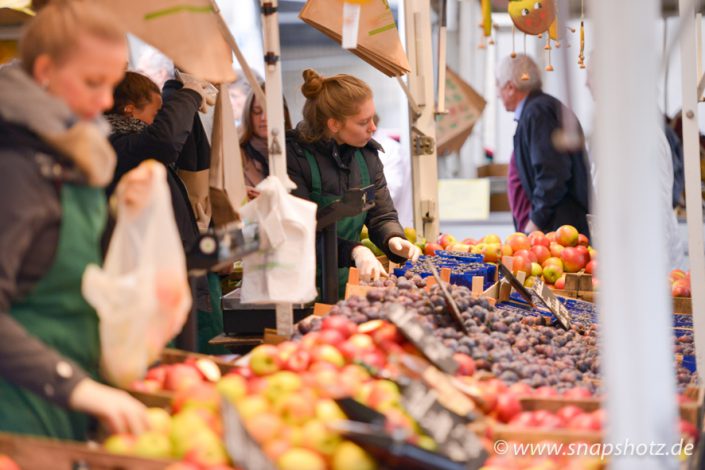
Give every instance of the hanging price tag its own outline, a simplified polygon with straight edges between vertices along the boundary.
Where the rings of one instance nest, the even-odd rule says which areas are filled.
[[[344,2],[343,7],[342,43],[342,47],[346,49],[356,49],[358,42],[358,35],[361,11],[361,5],[347,2]]]

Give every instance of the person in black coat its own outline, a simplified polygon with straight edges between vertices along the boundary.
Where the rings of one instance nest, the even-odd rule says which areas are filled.
[[[567,224],[572,225],[589,237],[587,219],[590,181],[584,145],[577,151],[563,151],[556,148],[553,141],[556,131],[561,130],[563,113],[573,113],[557,99],[543,92],[539,68],[530,57],[519,53],[515,58],[507,57],[500,63],[496,74],[498,93],[507,111],[513,112],[518,123],[514,138],[514,153],[521,184],[531,203],[528,224],[520,229],[527,233],[537,230],[548,232]]]
[[[146,76],[133,72],[126,72],[125,79],[115,88],[113,109],[105,116],[113,128],[109,139],[117,154],[117,164],[114,179],[108,190],[109,196],[122,176],[145,160],[154,159],[165,165],[175,221],[186,253],[197,243],[200,231],[185,185],[177,173],[177,169],[200,170],[210,164],[210,149],[204,132],[197,116],[199,109],[205,109],[207,83],[196,80],[187,81],[183,84],[170,81],[165,84],[164,101],[157,85]],[[195,302],[198,310],[199,338],[198,351],[222,355],[228,351],[221,348],[211,348],[208,344],[209,339],[223,332],[219,280],[216,274],[210,272],[207,276],[199,277],[196,282]]]

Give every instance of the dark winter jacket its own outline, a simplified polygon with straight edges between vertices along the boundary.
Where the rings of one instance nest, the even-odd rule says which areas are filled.
[[[191,90],[183,90],[173,94],[165,100],[153,123],[139,131],[126,133],[121,131],[114,132],[109,139],[117,154],[117,165],[114,179],[108,190],[108,194],[112,193],[121,177],[147,159],[154,159],[164,164],[167,169],[167,181],[171,192],[175,221],[186,251],[192,247],[198,238],[199,232],[185,187],[175,171],[175,165],[185,147],[191,133],[202,97],[196,92]]]
[[[584,149],[567,153],[558,151],[553,144],[552,139],[555,131],[561,127],[561,112],[572,112],[565,107],[555,98],[540,91],[534,91],[527,97],[514,137],[514,149],[517,167],[522,186],[531,202],[530,219],[544,232],[552,231],[565,224],[573,225],[582,233],[590,236],[586,218],[588,211],[589,172],[585,159],[586,154]]]
[[[375,187],[375,206],[367,213],[365,224],[368,228],[371,241],[377,246],[394,262],[402,262],[406,260],[394,254],[388,248],[389,239],[396,236],[405,238],[403,229],[398,220],[398,216],[389,192],[383,170],[383,166],[377,153],[382,148],[373,139],[362,149],[344,145],[338,145],[334,140],[322,141],[311,144],[305,143],[299,136],[298,131],[295,129],[287,132],[287,164],[289,176],[298,187],[291,194],[309,200],[312,187],[311,173],[304,150],[311,152],[319,167],[321,176],[322,192],[327,195],[341,195],[348,189],[361,187],[361,176],[354,160],[355,151],[360,150],[367,165],[371,182]],[[360,244],[338,238],[339,266],[343,267],[352,265],[351,256],[352,249]]]

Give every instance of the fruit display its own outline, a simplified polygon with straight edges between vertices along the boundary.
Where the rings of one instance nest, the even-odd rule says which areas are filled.
[[[480,470],[572,470],[599,470],[606,467],[608,461],[595,457],[576,457],[559,455],[553,456],[532,456],[502,455],[500,456],[493,456],[488,459]],[[558,449],[561,444],[551,441],[544,441],[543,444],[550,449]],[[515,442],[508,442],[507,446],[516,446],[520,449],[521,443]]]
[[[197,384],[218,382],[222,374],[221,368],[214,360],[206,357],[189,356],[183,362],[169,363],[163,363],[150,368],[143,379],[134,381],[129,387],[131,391],[151,393],[164,392],[168,394],[188,389]]]
[[[670,272],[669,276],[669,280],[671,287],[671,292],[673,297],[691,297],[690,273],[679,269],[675,269]]]

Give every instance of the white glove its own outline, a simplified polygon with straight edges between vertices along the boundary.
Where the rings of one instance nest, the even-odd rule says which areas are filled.
[[[203,233],[207,232],[210,226],[211,219],[211,215],[206,213],[202,204],[197,202],[195,206],[196,212],[196,221],[200,232]]]
[[[393,237],[389,240],[388,245],[389,249],[394,253],[400,256],[411,260],[412,261],[416,261],[421,254],[420,248],[407,240],[400,237]]]
[[[113,433],[127,433],[138,435],[147,430],[148,426],[146,407],[126,392],[99,383],[87,378],[78,383],[69,397],[69,406],[75,410],[96,416]]]
[[[377,280],[381,276],[388,276],[382,265],[369,248],[362,246],[357,246],[352,251],[352,257],[358,270],[359,270],[361,278],[364,280]]]
[[[203,113],[207,112],[207,106],[211,106],[215,105],[218,92],[218,89],[207,81],[200,79],[193,75],[176,70],[175,78],[182,83],[184,89],[190,89],[196,91],[203,97],[199,111]]]

